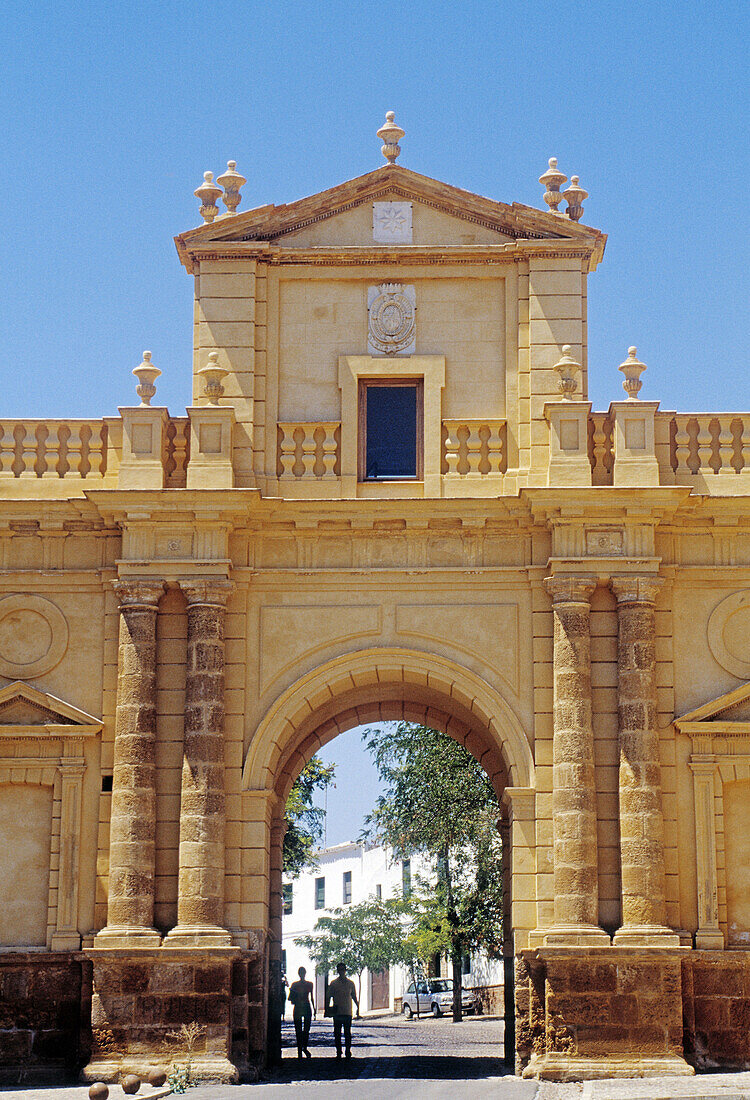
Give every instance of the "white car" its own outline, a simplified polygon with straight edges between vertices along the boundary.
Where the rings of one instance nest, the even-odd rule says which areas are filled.
[[[410,983],[403,998],[402,1011],[407,1020],[417,1016],[430,1014],[435,1017],[452,1012],[453,998],[453,980],[446,978],[433,978]],[[473,1012],[475,1008],[474,997],[470,990],[462,989],[462,1012]]]

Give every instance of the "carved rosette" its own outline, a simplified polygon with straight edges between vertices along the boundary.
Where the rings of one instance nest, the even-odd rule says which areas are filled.
[[[378,354],[390,355],[414,351],[416,336],[416,295],[414,286],[405,286],[394,283],[389,283],[370,288],[368,296],[369,317],[368,332],[368,342],[371,349]]]

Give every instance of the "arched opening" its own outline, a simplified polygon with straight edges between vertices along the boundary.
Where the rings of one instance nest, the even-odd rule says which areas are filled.
[[[267,922],[268,968],[267,983],[268,1027],[266,1050],[271,1061],[280,1054],[281,947],[283,910],[282,887],[283,809],[291,787],[311,756],[335,737],[358,726],[400,720],[417,723],[449,735],[466,748],[482,765],[501,803],[506,788],[533,786],[533,760],[528,740],[512,708],[498,691],[471,671],[441,657],[406,650],[380,649],[350,653],[318,668],[291,686],[274,704],[256,732],[247,756],[243,775],[245,789],[265,796],[269,845]],[[504,935],[506,1018],[503,1057],[512,1062],[514,1053],[512,976],[513,972],[513,940],[510,916],[512,858],[507,813],[501,815],[503,833]]]

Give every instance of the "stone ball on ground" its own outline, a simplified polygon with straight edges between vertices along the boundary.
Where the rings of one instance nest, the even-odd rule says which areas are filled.
[[[167,1075],[164,1069],[155,1066],[148,1074],[147,1079],[148,1084],[155,1088],[160,1087],[165,1084]]]
[[[122,1078],[121,1085],[123,1092],[129,1095],[134,1095],[139,1091],[141,1083],[140,1078],[134,1074],[130,1074]]]
[[[90,1100],[107,1100],[109,1093],[109,1088],[104,1082],[93,1082],[89,1088],[88,1093]]]

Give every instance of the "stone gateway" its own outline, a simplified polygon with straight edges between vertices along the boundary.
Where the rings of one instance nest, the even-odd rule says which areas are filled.
[[[294,203],[237,211],[244,179],[234,165],[197,189],[204,224],[176,237],[178,256],[195,285],[193,403],[181,417],[157,405],[157,369],[148,352],[135,370],[139,402],[99,419],[0,420],[0,873],[8,895],[0,916],[0,1061],[5,1078],[64,1068],[101,1081],[163,1065],[183,1024],[195,1024],[195,1071],[201,1078],[244,1079],[279,1049],[283,803],[303,765],[326,741],[359,724],[403,717],[449,733],[480,759],[501,798],[506,904],[506,1052],[520,1074],[557,1079],[693,1072],[695,1065],[750,1065],[750,416],[738,413],[674,413],[639,397],[645,367],[632,346],[620,367],[626,397],[617,400],[614,364],[591,364],[611,373],[613,402],[598,412],[588,402],[587,281],[602,259],[607,238],[581,221],[586,192],[552,161],[541,179],[546,209],[496,202],[422,176],[397,163],[403,132],[390,113],[379,133],[387,163],[358,178]]]

